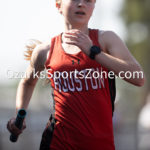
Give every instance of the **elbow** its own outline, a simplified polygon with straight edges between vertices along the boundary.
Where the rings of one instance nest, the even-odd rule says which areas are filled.
[[[25,78],[21,80],[20,83],[21,84],[23,84],[21,85],[28,87],[26,86],[30,87],[34,87],[36,85],[36,81],[38,80],[28,79],[30,78]]]
[[[137,82],[137,86],[141,87],[144,86],[145,80],[145,78],[142,79],[141,79]]]
[[[144,86],[145,81],[145,77],[144,76],[140,77],[142,76],[130,79],[125,79],[125,80],[134,85],[140,87]]]
[[[136,81],[135,85],[139,87],[145,86],[144,85],[145,81],[145,77],[141,77],[143,78],[138,78]]]
[[[134,75],[135,81],[135,85],[139,87],[140,87],[144,86],[145,80],[145,75],[142,69],[141,70],[141,67],[139,71],[135,71],[133,75]]]

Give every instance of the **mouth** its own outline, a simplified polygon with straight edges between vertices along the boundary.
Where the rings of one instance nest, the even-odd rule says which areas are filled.
[[[81,11],[77,11],[76,13],[75,11],[75,14],[80,15],[85,15],[85,12]]]

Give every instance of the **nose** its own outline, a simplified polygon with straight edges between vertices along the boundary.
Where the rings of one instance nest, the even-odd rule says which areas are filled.
[[[78,7],[82,7],[84,4],[84,0],[79,0],[78,3]]]

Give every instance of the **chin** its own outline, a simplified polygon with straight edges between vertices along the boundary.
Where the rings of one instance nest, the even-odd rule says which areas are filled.
[[[71,23],[74,27],[74,25],[79,26],[81,25],[82,26],[86,24],[88,24],[88,22],[82,19],[77,19],[71,22],[73,23]]]

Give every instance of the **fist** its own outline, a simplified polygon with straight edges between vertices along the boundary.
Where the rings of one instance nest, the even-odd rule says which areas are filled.
[[[76,29],[71,29],[73,30],[70,30],[64,33],[63,36],[63,42],[67,44],[71,44],[79,47],[85,54],[89,56],[90,52],[90,48],[92,47],[93,43],[89,36],[81,31]]]
[[[15,125],[15,122],[16,118],[12,118],[8,121],[7,126],[7,128],[9,132],[15,135],[17,135],[21,134],[26,127],[25,120],[23,123],[22,129],[18,129]]]

